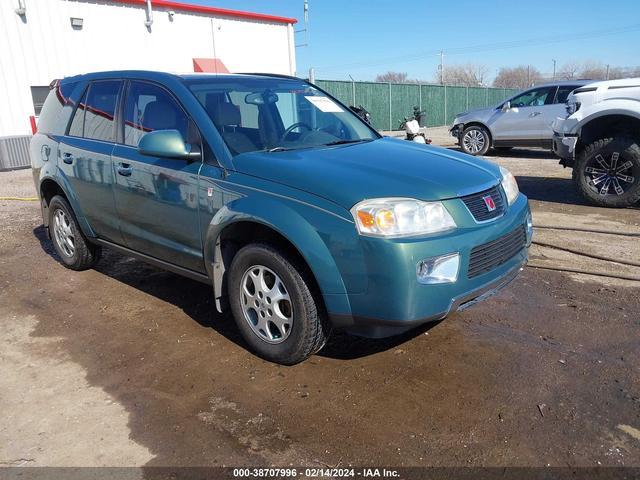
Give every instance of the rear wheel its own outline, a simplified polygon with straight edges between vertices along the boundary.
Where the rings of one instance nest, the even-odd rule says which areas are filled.
[[[290,365],[300,362],[321,349],[330,335],[330,327],[320,302],[314,294],[310,275],[307,270],[269,245],[253,244],[244,247],[235,255],[230,268],[228,285],[232,311],[236,322],[245,340],[258,355],[273,362]]]
[[[628,136],[600,139],[587,146],[578,156],[573,172],[573,178],[581,194],[594,204],[605,207],[615,207],[619,208],[632,206],[640,201],[640,148],[638,141]]]
[[[64,266],[73,270],[85,270],[93,267],[99,259],[101,252],[101,248],[88,242],[81,231],[74,214],[68,203],[64,197],[57,195],[52,198],[49,204],[49,228],[54,247]]]
[[[460,146],[465,153],[476,156],[477,155],[485,155],[490,145],[490,137],[486,128],[478,125],[474,125],[464,129],[460,141]]]

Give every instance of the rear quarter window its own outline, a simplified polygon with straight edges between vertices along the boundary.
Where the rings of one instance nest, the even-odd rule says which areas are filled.
[[[67,83],[58,82],[56,86],[50,90],[42,107],[38,123],[38,132],[46,134],[54,134],[63,132],[65,125],[62,125],[63,119],[61,114],[64,107],[68,105],[74,105],[71,99],[71,95],[78,82],[65,82]]]

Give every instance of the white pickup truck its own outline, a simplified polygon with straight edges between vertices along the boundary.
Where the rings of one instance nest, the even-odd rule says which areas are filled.
[[[573,168],[573,179],[581,193],[589,200],[595,204],[606,207],[628,207],[640,203],[640,78],[625,79],[597,82],[578,88],[569,95],[566,105],[568,116],[556,119],[551,126],[554,131],[553,146],[554,153],[561,158],[561,165]]]

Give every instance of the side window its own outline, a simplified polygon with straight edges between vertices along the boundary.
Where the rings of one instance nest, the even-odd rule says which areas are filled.
[[[550,102],[555,91],[555,87],[544,87],[536,89],[530,90],[512,99],[510,103],[512,107],[519,107],[542,106]]]
[[[556,97],[555,103],[566,103],[569,94],[579,86],[575,85],[568,85],[564,86],[564,85],[559,87]]]
[[[196,127],[192,125],[187,115],[166,90],[151,83],[132,81],[127,94],[124,113],[124,144],[132,146],[137,146],[140,139],[144,134],[156,130],[174,129],[179,131],[187,142],[193,142]]]
[[[68,135],[76,137],[82,137],[84,134],[84,126],[86,106],[87,96],[88,91],[86,89],[75,111],[69,128]]]
[[[92,82],[89,88],[86,102],[84,126],[84,138],[93,139],[109,142],[114,142],[114,117],[118,94],[122,82],[110,80]]]
[[[41,109],[38,124],[38,131],[42,133],[52,133],[63,130],[64,126],[58,124],[60,115],[64,106],[72,104],[70,96],[77,84],[76,82],[70,83],[65,83],[59,82],[52,89],[48,91],[48,94]]]

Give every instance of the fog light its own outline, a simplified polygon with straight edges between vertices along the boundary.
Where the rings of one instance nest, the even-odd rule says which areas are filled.
[[[526,242],[527,247],[531,245],[533,233],[533,229],[532,216],[530,210],[527,214],[526,219],[526,230],[527,244]]]
[[[419,283],[426,284],[430,284],[451,283],[457,280],[458,273],[460,262],[460,257],[458,253],[454,253],[441,256],[425,259],[419,262],[416,267],[417,278]]]

